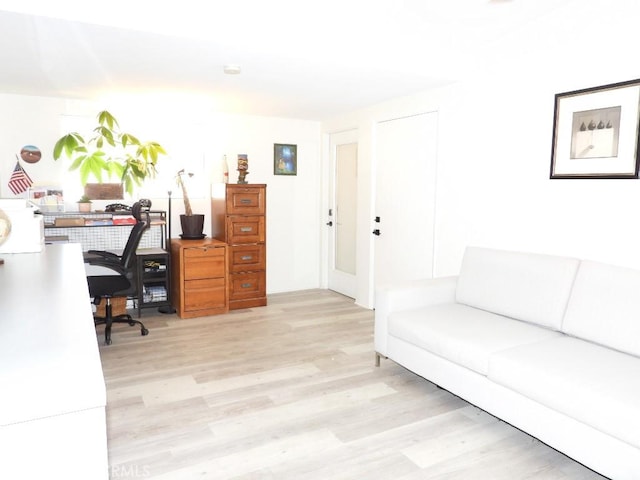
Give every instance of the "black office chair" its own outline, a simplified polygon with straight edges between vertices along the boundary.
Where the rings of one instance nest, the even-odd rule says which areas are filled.
[[[128,314],[113,316],[112,311],[111,299],[115,297],[137,295],[136,268],[136,251],[143,235],[150,225],[148,210],[151,205],[149,200],[144,199],[133,204],[131,213],[137,221],[132,229],[122,254],[118,255],[111,252],[91,250],[85,255],[85,262],[91,265],[104,267],[114,271],[117,275],[92,275],[87,277],[90,296],[94,298],[94,304],[99,304],[104,298],[105,304],[105,317],[94,315],[94,325],[105,325],[105,345],[111,344],[111,328],[113,323],[127,323],[131,326],[139,325],[141,329],[141,335],[146,336],[149,332],[142,322],[135,320]]]

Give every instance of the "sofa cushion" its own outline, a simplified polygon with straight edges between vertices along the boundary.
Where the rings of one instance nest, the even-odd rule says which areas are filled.
[[[475,247],[468,247],[465,252],[457,285],[456,298],[458,302],[510,317],[560,330],[563,317],[579,263],[578,259],[540,254],[511,252]]]
[[[640,356],[640,271],[626,268],[603,264],[591,261],[583,261],[579,267],[574,286],[568,305],[562,329],[566,333],[628,353]]]
[[[640,369],[640,361],[635,357],[579,339],[563,335],[559,337],[498,352],[492,355],[489,364],[489,379],[518,392],[538,402],[621,440],[640,448]]]
[[[560,336],[558,332],[460,304],[450,303],[410,311],[393,313],[389,317],[389,334],[429,351],[434,354],[484,375],[488,373],[488,361],[492,353],[520,345]]]

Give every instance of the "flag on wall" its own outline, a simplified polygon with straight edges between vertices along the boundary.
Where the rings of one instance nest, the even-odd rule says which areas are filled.
[[[25,171],[20,164],[18,160],[9,180],[8,185],[11,191],[16,195],[20,194],[27,190],[32,184],[32,180]]]

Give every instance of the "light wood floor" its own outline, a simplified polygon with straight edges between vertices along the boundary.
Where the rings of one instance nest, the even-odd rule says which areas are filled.
[[[112,346],[100,347],[108,394],[107,417],[111,478],[279,480],[334,479],[380,480],[453,479],[599,479],[603,478],[559,453],[388,360],[374,368],[373,312],[356,306],[351,299],[326,290],[312,290],[269,296],[269,306],[190,320],[146,310],[142,317],[151,334],[143,338],[135,327],[114,326]]]

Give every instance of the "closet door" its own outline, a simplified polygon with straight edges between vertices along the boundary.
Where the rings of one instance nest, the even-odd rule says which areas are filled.
[[[374,282],[376,287],[387,283],[422,278],[433,277],[436,167],[437,111],[380,122],[376,126],[375,139],[376,175],[374,227]]]

